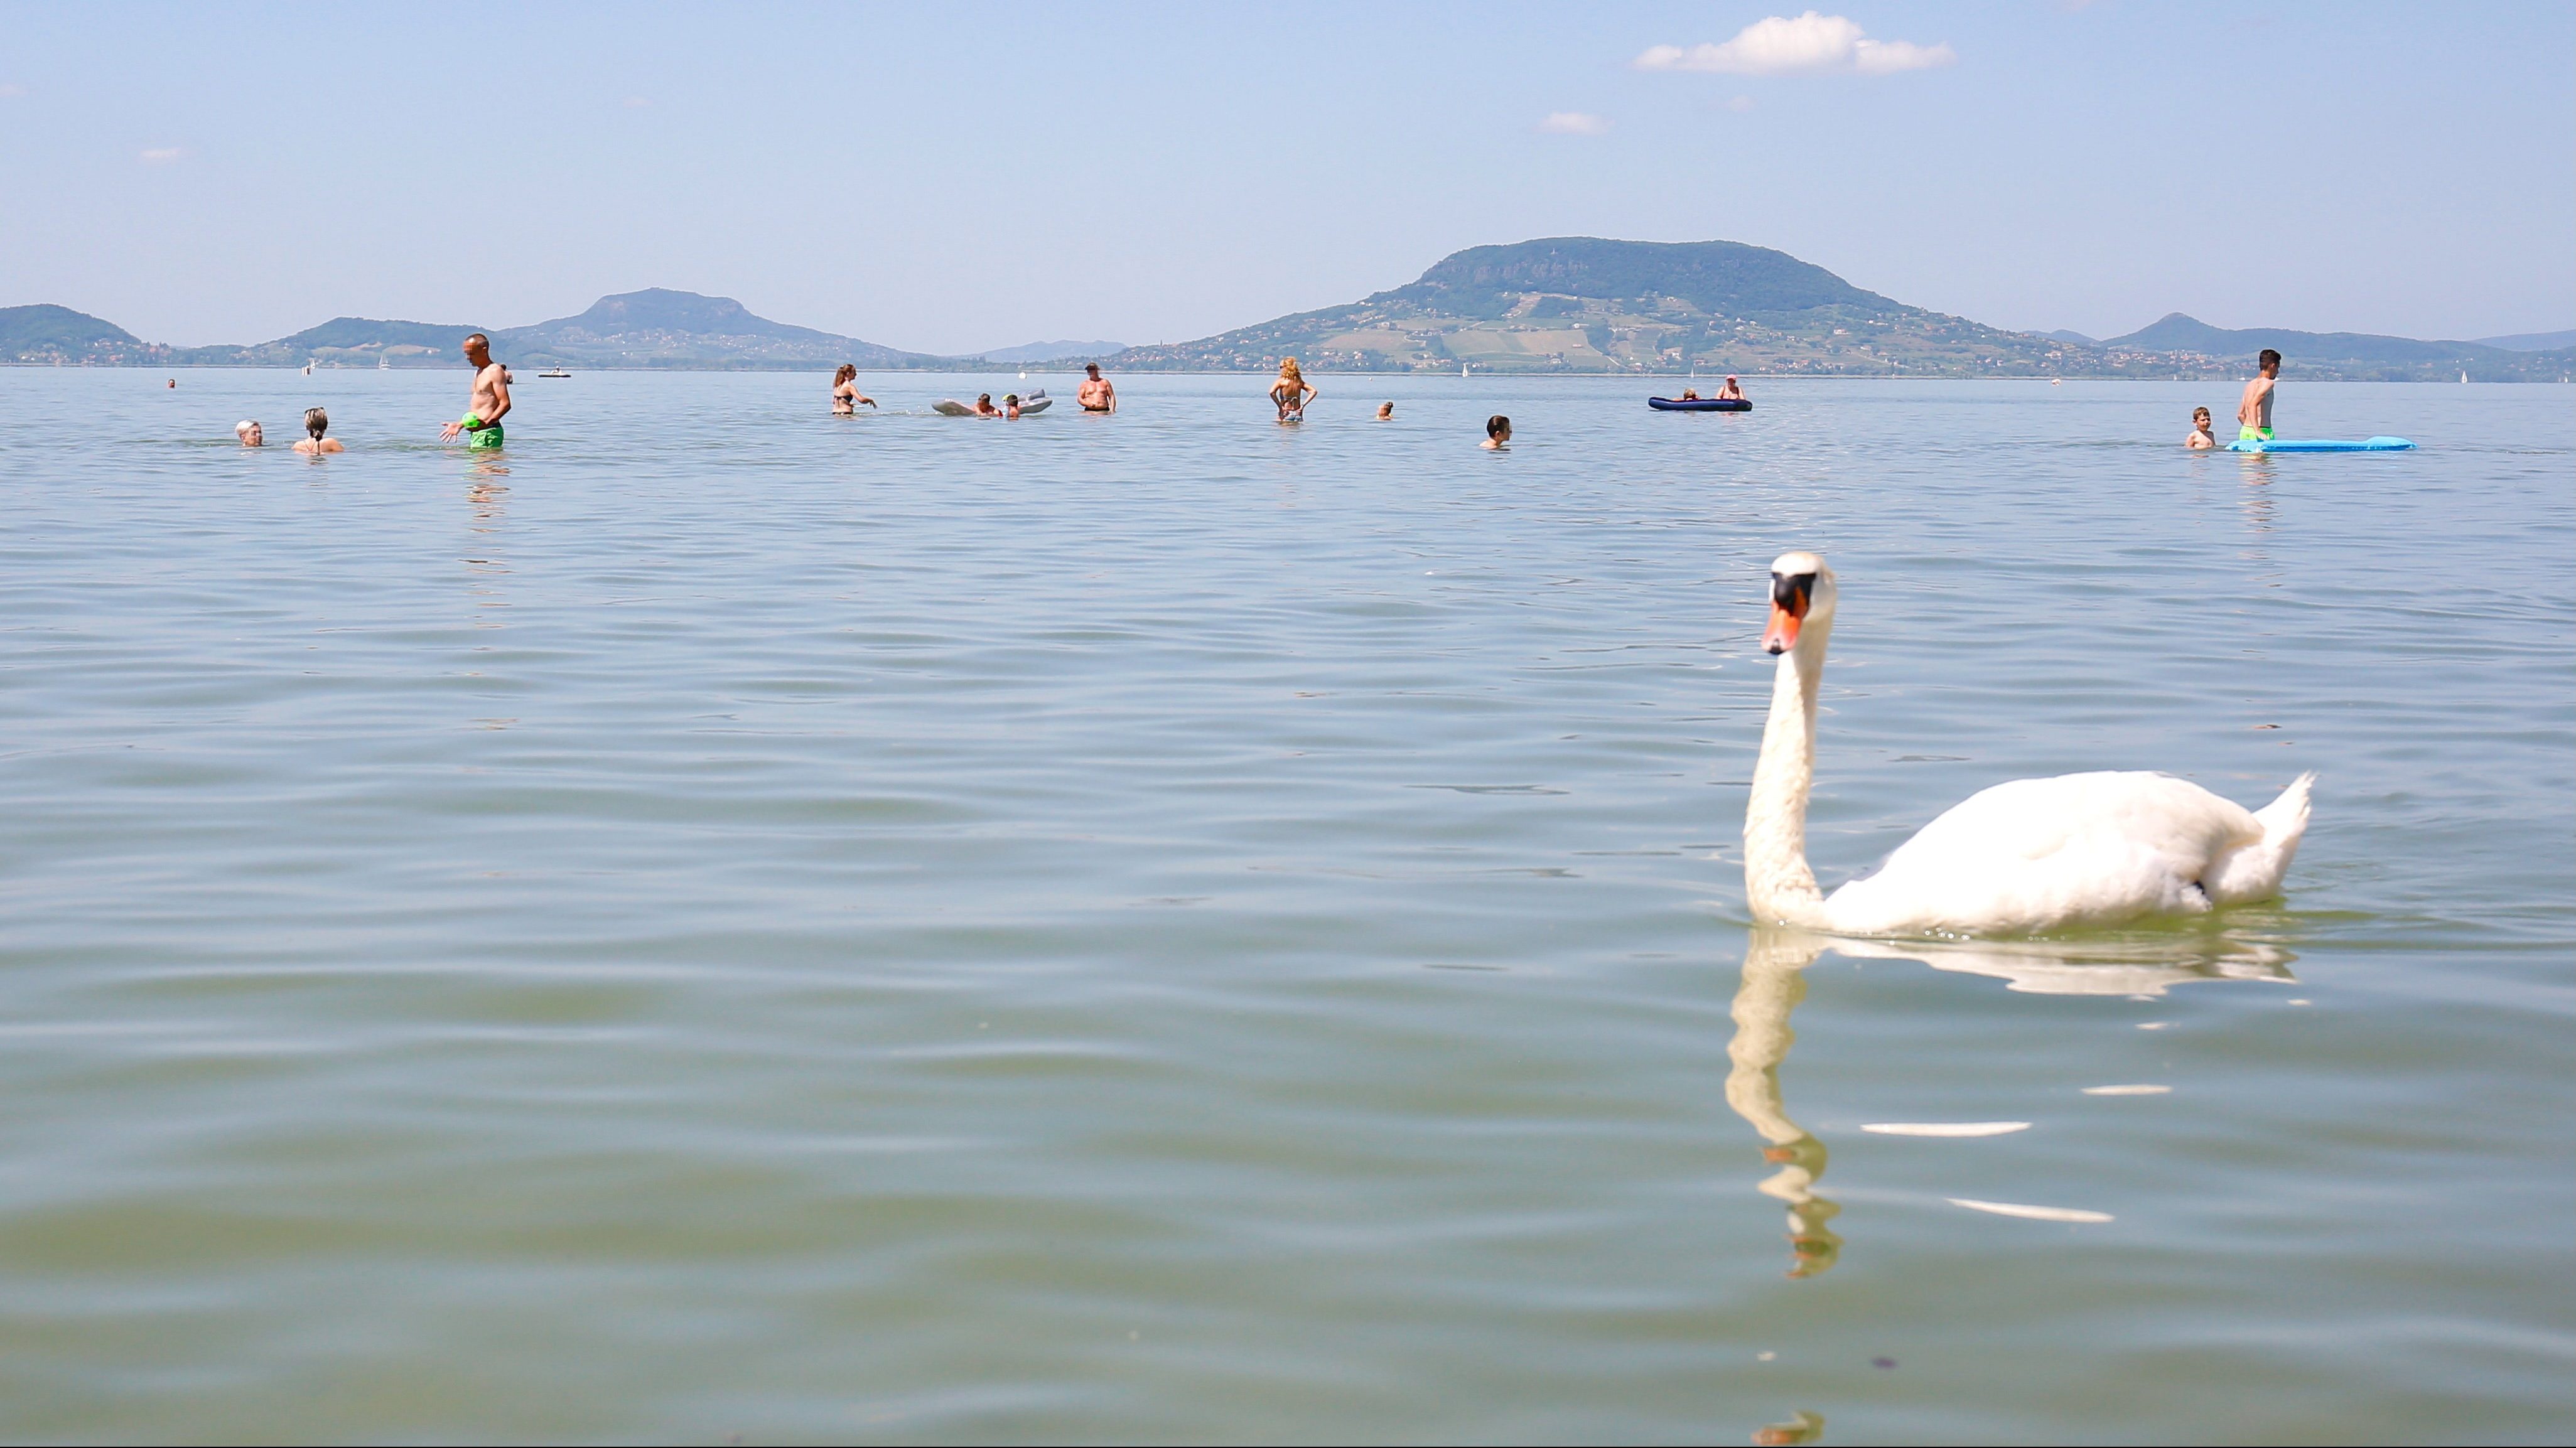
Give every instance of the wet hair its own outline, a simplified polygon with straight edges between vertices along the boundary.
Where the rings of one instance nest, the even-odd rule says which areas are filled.
[[[857,374],[857,370],[854,365],[845,363],[838,368],[833,377],[833,385],[837,387],[841,383],[854,379]]]
[[[304,424],[309,435],[316,440],[320,439],[327,430],[329,420],[325,409],[318,407],[306,409],[304,416]]]
[[[1018,405],[1021,400],[1017,394],[1006,394],[1004,401],[1008,405]]]
[[[991,401],[991,394],[988,392],[979,394],[978,402],[984,404],[989,404]]]
[[[1382,417],[1392,417],[1394,405],[1391,400],[1381,404],[1378,415]]]
[[[2275,349],[2265,348],[2258,354],[2258,367],[2279,367],[2282,362],[2282,354]]]
[[[1490,417],[1486,425],[1486,431],[1489,438],[1498,438],[1510,431],[1510,419],[1505,415],[1497,414]]]

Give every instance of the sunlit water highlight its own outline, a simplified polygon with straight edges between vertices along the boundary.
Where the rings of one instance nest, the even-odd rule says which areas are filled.
[[[527,376],[497,465],[432,444],[462,374],[65,371],[0,372],[0,1030],[0,1434],[11,1438],[1232,1439],[2551,1439],[2576,1425],[2576,1279],[2567,1126],[2576,751],[2576,417],[2566,388],[2284,385],[2283,418],[2303,435],[2411,435],[2416,454],[2248,459],[2175,447],[2212,385],[1764,383],[1748,416],[1649,414],[1641,382],[1330,378],[1303,429],[1273,427],[1256,378],[1128,378],[1120,416],[948,421],[927,408],[1016,378],[866,377],[887,415],[828,418],[819,376]],[[1762,570],[1786,546],[1824,550],[1842,575],[1811,848],[1829,886],[1983,784],[2080,767],[2166,767],[2252,804],[2314,767],[2320,802],[2285,903],[2190,927],[2063,942],[1840,945],[1745,928],[1736,838],[1764,703]],[[319,401],[352,451],[320,463],[229,443],[242,415],[283,443]],[[1509,454],[1474,447],[1492,411],[1518,425]]]

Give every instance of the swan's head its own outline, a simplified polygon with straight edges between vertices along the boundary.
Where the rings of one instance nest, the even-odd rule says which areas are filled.
[[[1821,629],[1830,622],[1835,604],[1835,582],[1833,573],[1820,556],[1803,550],[1782,554],[1771,566],[1771,617],[1763,638],[1763,648],[1775,656],[1797,646],[1802,628],[1811,624]]]

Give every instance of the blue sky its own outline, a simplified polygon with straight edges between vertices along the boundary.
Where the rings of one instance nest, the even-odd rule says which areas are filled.
[[[1785,249],[1892,297],[2004,326],[2122,333],[2178,309],[2214,323],[2468,336],[2576,326],[2576,7],[2083,3],[1832,4],[1787,47],[1728,43],[1756,22],[1804,12],[1775,4],[1126,6],[676,8],[549,2],[542,6],[0,5],[0,305],[55,300],[163,342],[257,341],[344,313],[511,326],[578,311],[602,293],[659,285],[735,296],[761,314],[909,348],[954,352],[1055,337],[1177,341],[1398,285],[1458,247],[1552,235],[1738,240]]]

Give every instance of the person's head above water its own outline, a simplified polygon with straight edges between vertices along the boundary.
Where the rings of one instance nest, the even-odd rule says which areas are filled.
[[[1496,414],[1490,417],[1486,425],[1486,430],[1489,442],[1498,443],[1510,441],[1512,433],[1512,426],[1509,418],[1505,415]]]
[[[2205,428],[2211,424],[2212,414],[2209,408],[2204,406],[2195,408],[2192,415],[2194,423],[2199,426]]]
[[[978,401],[978,406],[990,406],[992,399],[989,392],[979,394]]]
[[[323,437],[329,425],[329,421],[326,410],[320,407],[306,409],[304,416],[304,424],[310,437],[317,440]]]
[[[854,365],[845,363],[838,368],[833,377],[834,386],[853,380],[857,374],[857,370]]]
[[[2282,365],[2282,355],[2277,349],[2265,348],[2258,354],[2258,369],[2268,374],[2276,372]]]
[[[1379,420],[1391,420],[1394,413],[1394,405],[1391,400],[1382,403],[1376,414]]]
[[[235,432],[242,445],[246,447],[264,447],[264,434],[260,423],[255,420],[246,419],[237,423]]]
[[[1282,380],[1298,382],[1302,383],[1302,374],[1298,359],[1292,356],[1281,359],[1279,375]]]

